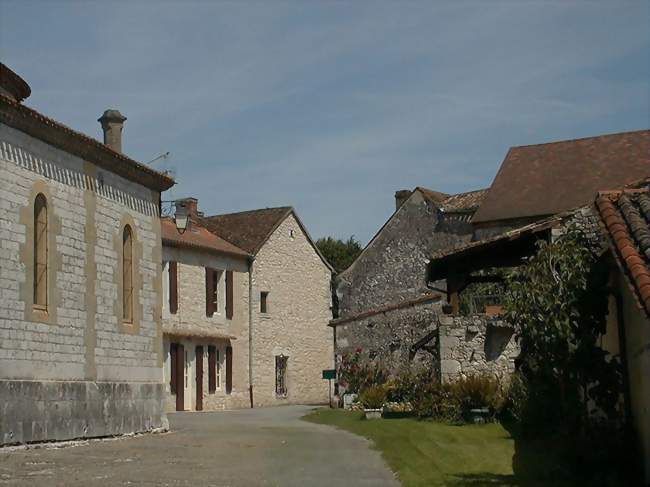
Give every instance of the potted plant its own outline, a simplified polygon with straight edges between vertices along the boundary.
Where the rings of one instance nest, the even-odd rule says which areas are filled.
[[[366,419],[380,419],[382,415],[382,410],[386,397],[386,391],[384,387],[379,385],[371,386],[363,390],[360,395],[360,400],[364,407],[364,411]]]

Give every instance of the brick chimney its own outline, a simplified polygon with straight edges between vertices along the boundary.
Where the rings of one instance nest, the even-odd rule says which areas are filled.
[[[127,119],[117,110],[108,108],[98,120],[101,124],[104,135],[104,144],[113,150],[120,153],[122,152],[122,131],[124,123]]]
[[[413,191],[407,190],[399,190],[395,192],[395,196],[396,210],[398,210],[411,195]]]
[[[188,215],[191,220],[199,216],[198,207],[198,200],[195,198],[189,197],[175,200],[175,205],[178,207],[184,208]]]

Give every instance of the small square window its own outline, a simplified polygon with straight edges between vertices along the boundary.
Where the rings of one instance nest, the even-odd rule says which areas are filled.
[[[260,312],[263,313],[268,313],[268,292],[261,292],[260,299]]]

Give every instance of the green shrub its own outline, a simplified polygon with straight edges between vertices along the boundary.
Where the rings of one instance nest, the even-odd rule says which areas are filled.
[[[360,401],[366,409],[381,409],[383,405],[386,400],[386,388],[382,385],[376,385],[365,388],[361,392],[359,398]]]
[[[419,375],[412,394],[411,401],[415,414],[420,418],[431,418],[439,421],[448,422],[456,422],[460,420],[460,406],[455,396],[452,384],[442,384],[434,378],[430,377],[425,378],[421,375]]]
[[[411,401],[417,380],[418,380],[418,374],[409,368],[404,368],[396,374],[386,383],[387,395],[387,400],[393,402],[402,403],[406,403]]]
[[[469,375],[461,378],[452,384],[452,391],[460,407],[463,414],[467,416],[472,409],[487,408],[494,414],[499,410],[502,402],[502,397],[500,383],[496,378],[486,374],[480,375]]]

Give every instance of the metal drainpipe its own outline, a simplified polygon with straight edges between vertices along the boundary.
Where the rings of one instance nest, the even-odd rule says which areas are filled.
[[[249,317],[249,384],[250,406],[252,408],[254,407],[253,390],[253,291],[252,279],[253,273],[254,256],[249,259],[248,275],[249,279],[248,289],[249,293],[248,305]]]

